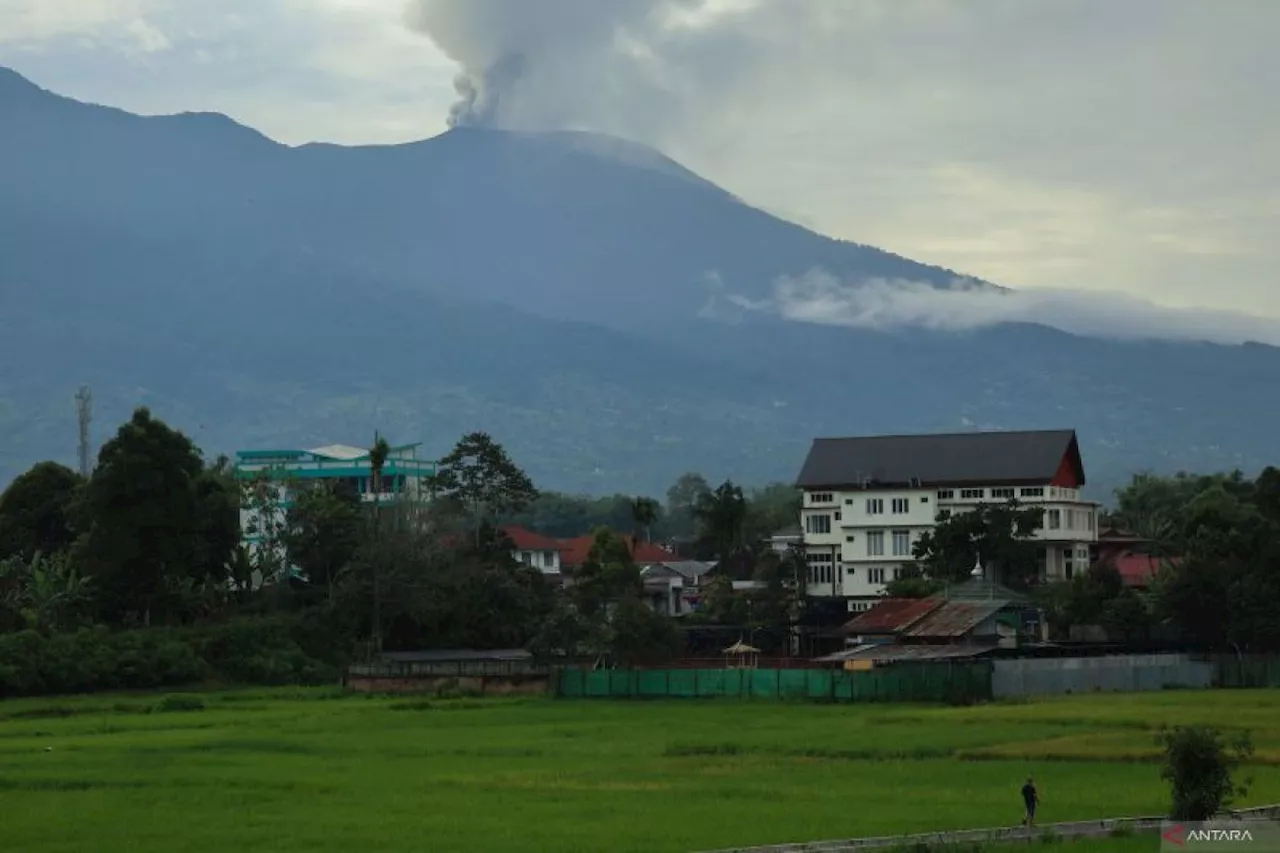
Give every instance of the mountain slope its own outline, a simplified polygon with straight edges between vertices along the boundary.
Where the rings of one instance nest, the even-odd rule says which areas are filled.
[[[282,146],[220,115],[144,118],[60,98],[0,69],[0,458],[0,483],[41,457],[75,458],[74,389],[82,381],[94,385],[99,438],[142,402],[185,429],[212,453],[250,446],[358,442],[376,430],[442,451],[466,429],[489,429],[545,487],[660,492],[684,469],[751,482],[793,476],[813,435],[991,428],[1078,427],[1096,496],[1137,468],[1255,468],[1271,459],[1280,406],[1266,391],[1280,386],[1280,352],[1271,348],[1098,341],[1029,325],[967,333],[867,332],[794,323],[751,312],[729,324],[699,318],[710,296],[705,274],[718,272],[737,294],[762,299],[775,278],[819,266],[847,278],[905,278],[946,286],[956,275],[869,248],[831,240],[753,209],[652,150],[587,134],[518,134],[466,129],[401,147]]]

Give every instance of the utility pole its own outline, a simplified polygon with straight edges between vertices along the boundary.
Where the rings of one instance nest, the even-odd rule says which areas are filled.
[[[91,406],[92,402],[91,389],[87,386],[81,386],[75,396],[78,418],[78,451],[79,471],[82,477],[88,478],[90,474],[90,426],[92,418]]]

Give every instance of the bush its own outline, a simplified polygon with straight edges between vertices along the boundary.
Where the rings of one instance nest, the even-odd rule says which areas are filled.
[[[46,635],[34,631],[0,634],[0,697],[63,694],[123,689],[144,689],[191,684],[211,679],[238,684],[285,685],[315,685],[336,682],[338,656],[315,657],[324,653],[322,622],[301,626],[298,617],[280,617],[267,619],[243,619],[221,624],[179,629],[157,628],[113,632],[103,628],[83,629],[73,633]],[[308,643],[305,651],[298,638]]]
[[[1160,776],[1170,783],[1172,795],[1171,819],[1182,821],[1201,821],[1210,819],[1233,801],[1234,796],[1246,794],[1248,784],[1234,782],[1233,775],[1240,763],[1252,755],[1253,747],[1249,733],[1244,731],[1229,741],[1219,730],[1208,726],[1197,725],[1160,730],[1156,740],[1164,749],[1164,766]]]
[[[200,697],[187,694],[169,694],[164,696],[152,706],[151,713],[198,711],[205,710],[205,701]]]

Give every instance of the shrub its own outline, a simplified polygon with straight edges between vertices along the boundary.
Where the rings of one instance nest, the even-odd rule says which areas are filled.
[[[169,694],[164,696],[153,705],[151,709],[152,713],[200,711],[205,709],[205,701],[198,696],[186,694]]]
[[[1237,783],[1232,777],[1240,763],[1252,755],[1253,748],[1249,732],[1243,732],[1230,740],[1213,727],[1197,725],[1160,730],[1156,740],[1164,749],[1164,766],[1160,775],[1171,785],[1172,803],[1170,818],[1181,821],[1201,821],[1210,819],[1232,801],[1233,797],[1247,793],[1247,783]]]

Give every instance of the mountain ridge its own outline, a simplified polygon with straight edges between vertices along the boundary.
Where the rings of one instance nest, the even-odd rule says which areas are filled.
[[[948,287],[957,273],[821,235],[752,207],[655,151],[588,134],[518,134],[467,129],[397,146],[282,145],[215,113],[143,118],[62,98],[31,84],[17,97],[0,77],[0,146],[0,364],[0,482],[43,457],[75,458],[74,386],[92,383],[103,429],[145,402],[214,453],[261,445],[316,445],[381,433],[418,441],[441,454],[462,431],[488,429],[545,487],[659,493],[685,469],[751,483],[794,476],[812,435],[1074,425],[1103,491],[1137,469],[1262,467],[1280,412],[1260,391],[1280,383],[1280,350],[1088,339],[1028,323],[957,332],[856,330],[795,322],[757,311],[707,319],[716,273],[734,295],[768,300],[777,278],[820,267],[843,280],[904,279]]]

